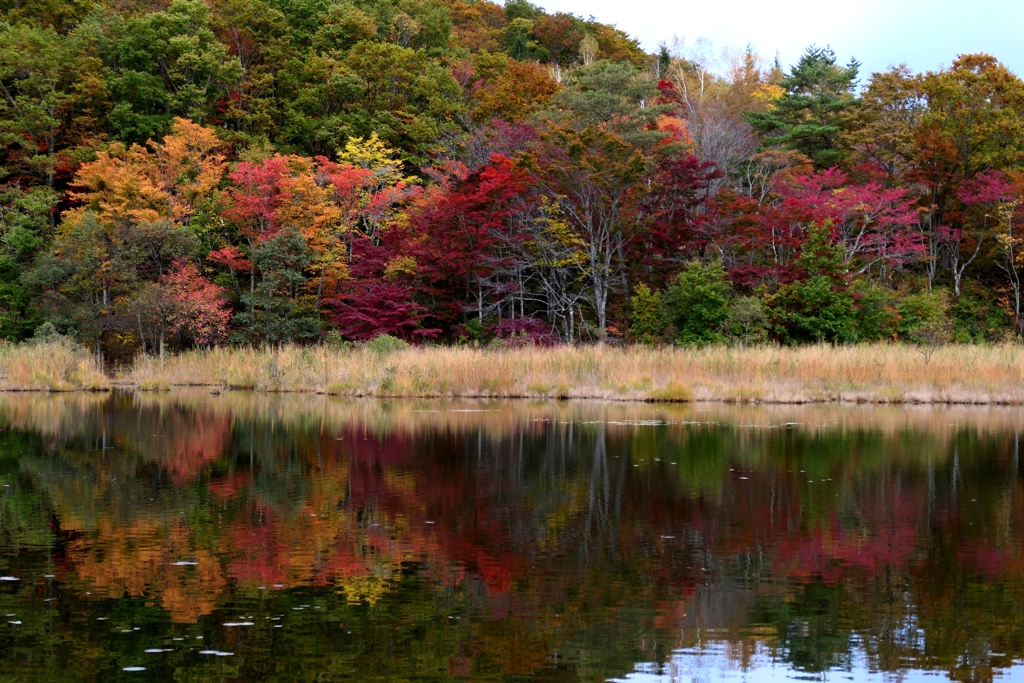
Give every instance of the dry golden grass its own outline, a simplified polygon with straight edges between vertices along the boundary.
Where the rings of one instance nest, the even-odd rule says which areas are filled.
[[[44,342],[16,346],[8,345],[0,346],[0,391],[76,391],[81,390],[102,391],[110,388],[109,378],[100,370],[91,354],[80,346],[63,342]]]
[[[188,352],[161,360],[142,358],[118,377],[116,383],[148,391],[191,385],[270,392],[298,392],[348,396],[452,398],[578,398],[659,401],[721,401],[747,403],[864,402],[889,403],[1024,404],[1024,346],[949,346],[935,350],[929,361],[913,347],[898,345],[864,345],[849,347],[818,346],[794,348],[766,347],[741,349],[721,347],[703,349],[579,347],[489,350],[463,347],[422,347],[381,354],[367,347],[344,350],[315,347],[285,347],[269,351],[241,348]],[[60,391],[109,389],[111,383],[85,349],[59,342],[0,347],[0,390]]]
[[[142,359],[117,379],[125,385],[148,389],[193,385],[275,392],[309,392],[344,396],[509,398],[513,397],[667,401],[720,401],[750,403],[862,402],[897,403],[1024,404],[1024,346],[949,346],[935,350],[928,363],[916,348],[902,345],[870,345],[835,347],[825,345],[795,348],[765,347],[739,349],[722,347],[698,349],[596,346],[491,350],[462,347],[420,347],[383,354],[368,348],[337,350],[320,347],[285,347],[268,351],[243,348],[188,352],[162,360]]]

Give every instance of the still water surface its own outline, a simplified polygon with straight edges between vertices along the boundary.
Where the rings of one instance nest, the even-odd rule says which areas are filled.
[[[1024,411],[938,408],[659,406],[520,402],[348,402],[319,397],[178,392],[170,395],[0,395],[0,681],[529,681],[1024,680],[1024,483],[1018,457]]]

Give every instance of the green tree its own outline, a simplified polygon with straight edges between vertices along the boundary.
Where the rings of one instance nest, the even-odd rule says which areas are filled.
[[[238,330],[234,336],[236,341],[247,343],[280,344],[315,337],[320,331],[315,309],[301,298],[307,278],[304,272],[312,263],[313,253],[300,233],[294,229],[284,229],[273,237],[257,245],[253,254],[253,261],[260,274],[260,279],[254,290],[243,294],[241,298],[247,309],[233,317]]]
[[[557,207],[560,243],[573,246],[562,262],[569,263],[580,273],[579,282],[586,282],[590,301],[597,318],[597,335],[601,340],[606,336],[609,295],[613,289],[628,290],[624,276],[623,245],[628,242],[636,223],[632,219],[640,180],[648,173],[648,160],[641,152],[618,136],[593,125],[580,132],[568,127],[554,127],[531,154],[523,158],[522,165],[530,171],[532,183],[550,206]],[[554,229],[551,222],[538,221],[539,229]]]
[[[666,325],[665,314],[661,294],[651,290],[647,284],[639,284],[630,300],[630,321],[629,336],[642,344],[654,344],[665,330]]]
[[[130,244],[125,243],[121,234],[100,222],[90,210],[73,219],[66,221],[60,226],[49,249],[36,259],[35,267],[22,278],[24,284],[35,296],[39,308],[46,316],[78,331],[83,341],[92,341],[98,359],[102,357],[102,340],[105,333],[114,325],[113,308],[118,299],[134,290],[138,281],[138,268],[143,255]]]
[[[56,201],[56,193],[45,185],[22,189],[16,185],[0,186],[0,339],[19,340],[26,338],[39,323],[39,316],[21,279],[44,243],[44,237],[48,231],[48,223]]]
[[[527,0],[508,0],[504,4],[504,13],[507,21],[511,22],[518,18],[530,20],[539,19],[545,15],[544,9],[531,3]]]
[[[503,33],[504,39],[504,47],[509,56],[520,61],[532,60],[539,61],[547,61],[550,55],[549,51],[533,38],[534,22],[521,16],[511,20],[505,28]]]
[[[832,243],[830,222],[819,225],[811,225],[799,259],[799,265],[806,274],[805,278],[781,287],[767,302],[773,314],[778,332],[787,341],[796,343],[847,342],[855,341],[857,337],[856,308],[846,280],[841,247]]]
[[[657,93],[654,79],[628,63],[599,60],[588,66],[578,67],[569,74],[562,90],[551,100],[555,108],[549,115],[579,130],[591,125],[618,134],[631,143],[642,146],[665,138],[664,134],[651,129],[651,124],[673,108],[668,105],[654,105]]]
[[[809,156],[819,168],[833,167],[843,160],[841,137],[849,119],[844,115],[859,104],[854,93],[859,63],[852,59],[846,67],[838,65],[832,49],[811,46],[781,83],[784,93],[767,112],[746,112],[747,121],[763,138],[767,147],[777,146],[798,151]]]
[[[323,26],[332,6],[336,3],[331,0],[268,0],[268,4],[285,18],[288,25],[289,32],[293,37],[294,44],[301,49],[309,46],[311,37]]]
[[[238,58],[229,54],[226,46],[216,39],[207,4],[201,0],[174,0],[165,12],[157,12],[123,20],[118,16],[111,25],[112,43],[109,48],[110,88],[115,97],[111,117],[117,136],[125,142],[142,142],[164,131],[174,116],[182,116],[201,124],[215,113],[217,104],[237,90],[243,76],[243,68]]]
[[[942,289],[936,289],[932,291],[913,294],[903,297],[897,304],[898,321],[897,330],[903,339],[913,340],[923,332],[927,334],[937,326],[948,323],[950,316],[950,302],[948,292]]]
[[[890,340],[897,336],[899,314],[896,303],[896,295],[894,291],[880,283],[874,283],[864,280],[856,280],[851,284],[850,293],[854,301],[856,340],[863,342]]]
[[[906,297],[899,305],[900,323],[900,330],[906,340],[916,345],[924,357],[927,369],[935,349],[951,341],[953,333],[953,322],[950,313],[949,297],[947,291],[939,289]]]
[[[98,3],[93,0],[8,0],[0,4],[0,10],[10,24],[27,24],[53,30],[62,34],[70,33],[89,13],[94,11]]]
[[[374,131],[384,140],[405,152],[406,158],[423,164],[436,147],[439,138],[455,133],[457,119],[463,108],[461,89],[449,70],[432,61],[425,52],[387,43],[361,41],[341,58],[315,55],[304,61],[292,60],[279,76],[280,89],[286,100],[284,105],[281,138],[288,145],[314,153],[332,156],[347,138],[368,138]]]
[[[228,49],[228,53],[236,57],[243,71],[243,76],[238,86],[236,96],[220,101],[218,115],[224,119],[224,126],[231,129],[248,145],[256,135],[267,139],[273,135],[279,123],[281,103],[278,97],[276,73],[290,60],[298,58],[299,51],[287,20],[282,13],[265,0],[219,0],[211,4],[214,12],[209,24]]]
[[[731,295],[731,285],[726,279],[722,262],[716,261],[705,264],[695,261],[687,265],[666,290],[665,303],[669,319],[677,330],[677,342],[684,345],[705,345],[724,341],[722,327],[728,318]]]
[[[378,36],[378,27],[374,17],[350,3],[339,3],[330,9],[325,21],[312,37],[312,47],[316,52],[341,56],[356,44],[365,40],[376,40]]]
[[[95,134],[107,87],[100,74],[101,61],[88,55],[85,38],[77,34],[61,35],[51,30],[22,25],[12,26],[0,23],[0,144],[6,148],[4,167],[0,167],[0,178],[15,173],[27,173],[41,180],[52,189],[55,185],[55,169],[62,161],[74,163],[70,154],[89,137]]]
[[[723,329],[730,338],[741,345],[751,345],[765,343],[768,338],[768,318],[767,313],[760,299],[755,296],[742,296],[736,298],[730,303],[727,316],[723,323]]]

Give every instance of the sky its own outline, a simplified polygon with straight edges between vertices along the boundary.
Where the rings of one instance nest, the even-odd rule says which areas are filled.
[[[700,0],[688,2],[672,0],[532,0],[550,12],[563,11],[613,24],[640,40],[647,52],[654,52],[661,42],[671,43],[675,35],[691,46],[700,38],[710,39],[717,55],[724,48],[741,49],[749,45],[770,61],[777,53],[785,69],[795,63],[808,45],[830,46],[843,64],[855,57],[861,64],[862,77],[905,62],[913,71],[931,71],[947,66],[960,54],[982,52],[994,55],[1018,75],[1024,77],[1024,0],[844,0]]]

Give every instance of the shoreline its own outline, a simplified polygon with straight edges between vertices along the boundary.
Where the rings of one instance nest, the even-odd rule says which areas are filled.
[[[363,400],[455,400],[478,401],[484,400],[586,402],[653,404],[742,405],[746,406],[859,405],[898,406],[907,405],[1024,407],[1024,399],[1005,400],[989,398],[950,400],[930,399],[894,399],[857,396],[853,399],[845,396],[801,399],[768,399],[724,397],[709,397],[682,399],[662,398],[638,398],[578,393],[562,397],[543,394],[447,394],[415,394],[333,393],[321,390],[280,388],[274,389],[260,389],[244,387],[224,387],[213,384],[182,383],[160,388],[145,388],[135,384],[112,382],[108,390],[87,390],[95,394],[113,391],[150,393],[173,393],[180,391],[211,389],[211,396],[231,392],[243,392],[273,395],[322,396]],[[45,390],[21,389],[0,389],[0,393],[59,393]],[[84,390],[73,390],[65,393],[79,392]]]
[[[381,353],[368,346],[342,349],[286,346],[274,349],[222,348],[189,351],[161,359],[139,358],[130,366],[108,374],[100,370],[88,350],[65,342],[0,347],[0,392],[126,391],[159,392],[189,388],[208,389],[212,392],[247,391],[387,399],[467,399],[580,400],[657,403],[711,403],[757,405],[834,404],[1024,406],[1024,346],[947,346],[929,350],[927,355],[915,347],[897,344],[848,346],[663,348],[639,347],[573,347],[502,349],[463,347],[416,347]]]

